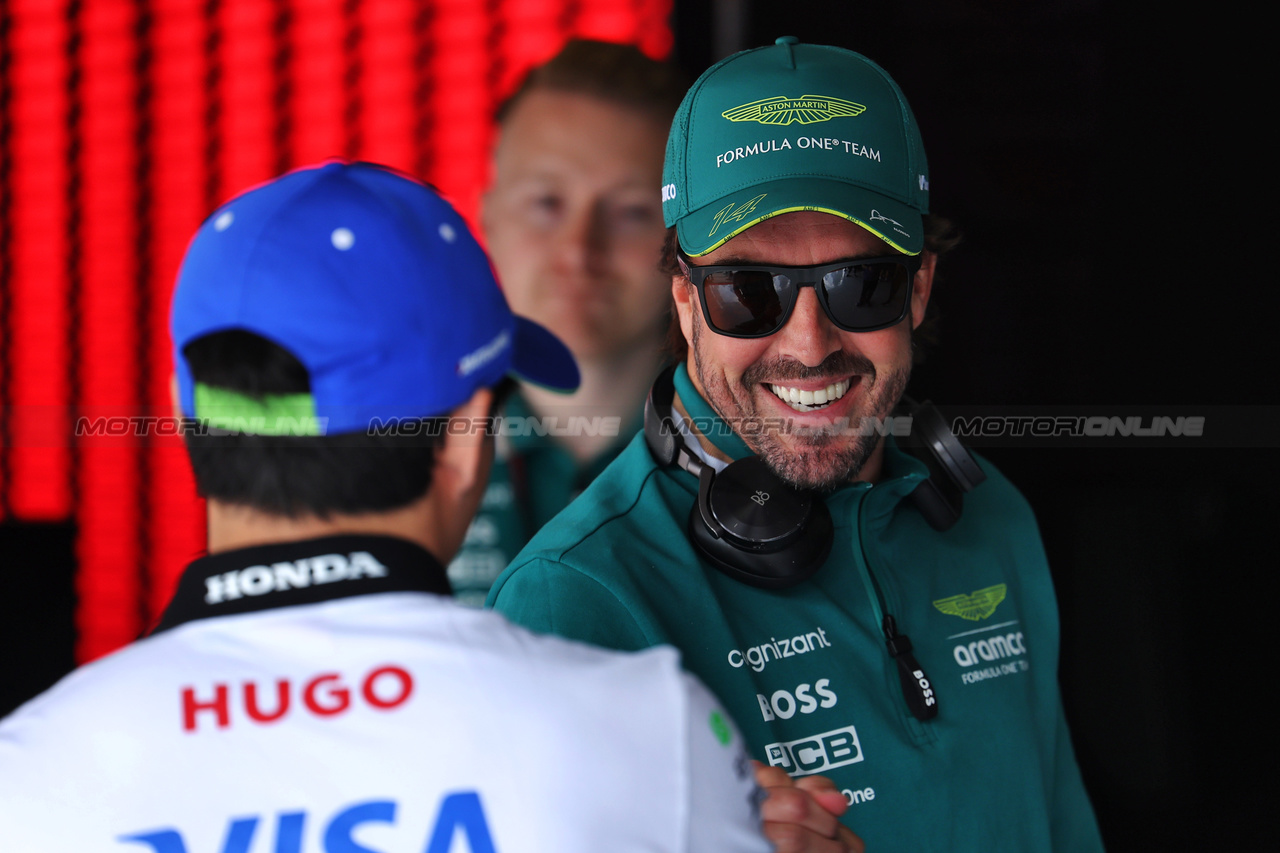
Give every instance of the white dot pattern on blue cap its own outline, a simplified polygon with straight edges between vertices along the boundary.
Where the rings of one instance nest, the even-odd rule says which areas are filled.
[[[554,388],[576,388],[578,374],[568,350],[546,330],[515,320],[503,299],[487,258],[460,217],[437,195],[418,182],[370,164],[332,164],[293,171],[251,191],[213,212],[184,259],[171,319],[175,342],[181,345],[204,334],[232,326],[256,330],[292,353],[309,371],[316,414],[329,434],[366,433],[375,418],[419,418],[453,410],[483,384],[492,384],[507,373]],[[193,412],[193,384],[189,370],[179,369],[179,388],[187,414]],[[368,282],[378,282],[378,300],[366,300]],[[228,275],[237,277],[236,298],[228,298]],[[459,356],[468,354],[470,373],[457,371]],[[458,279],[475,286],[450,287]],[[324,256],[326,241],[335,255]]]
[[[350,229],[343,227],[335,228],[331,235],[331,241],[333,246],[341,251],[345,251],[351,248],[355,242],[355,236]]]

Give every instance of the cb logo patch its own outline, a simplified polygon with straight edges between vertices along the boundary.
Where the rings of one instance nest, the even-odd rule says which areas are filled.
[[[765,750],[769,765],[781,767],[792,777],[821,773],[833,768],[862,761],[864,757],[861,751],[855,727],[849,726],[789,742],[767,744]]]

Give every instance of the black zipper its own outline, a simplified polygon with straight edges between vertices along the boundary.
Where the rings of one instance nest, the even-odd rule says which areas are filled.
[[[871,489],[867,489],[859,500],[856,510],[858,545],[867,576],[874,592],[877,616],[881,616],[881,626],[889,653],[897,666],[900,685],[908,708],[914,717],[923,722],[934,719],[938,714],[939,707],[936,693],[930,680],[913,654],[913,647],[909,637],[898,631],[895,618],[888,610],[885,598],[865,549],[865,537],[862,522],[864,504]]]

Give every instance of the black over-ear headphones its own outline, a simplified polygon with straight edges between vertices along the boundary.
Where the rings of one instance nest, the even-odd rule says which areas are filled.
[[[689,537],[697,550],[718,569],[737,580],[766,589],[786,588],[808,579],[824,564],[832,545],[833,523],[820,493],[795,489],[776,476],[758,455],[734,461],[719,473],[688,448],[673,416],[674,368],[668,368],[655,381],[645,405],[644,424],[645,439],[655,460],[664,467],[675,465],[699,477],[699,492],[688,522]],[[905,413],[913,417],[911,436],[903,441],[904,449],[925,461],[931,475],[912,492],[912,501],[932,528],[945,532],[960,518],[964,493],[973,490],[986,476],[931,403],[908,403]]]
[[[795,489],[778,478],[757,455],[733,461],[719,473],[689,449],[673,416],[674,368],[668,368],[655,381],[645,405],[644,432],[651,453],[662,467],[677,465],[699,478],[698,498],[690,513],[688,531],[695,549],[720,571],[742,582],[770,590],[796,585],[814,574],[830,554],[834,533],[831,516],[818,492]],[[925,461],[931,475],[912,492],[912,502],[931,526],[943,532],[955,524],[962,511],[963,495],[985,480],[985,475],[948,428],[943,418],[930,403],[914,404],[908,401],[905,413],[911,415],[913,429],[903,448]],[[909,636],[899,632],[895,618],[886,611],[882,627],[888,650],[895,661],[908,710],[920,721],[929,721],[939,714],[935,689],[915,657]]]

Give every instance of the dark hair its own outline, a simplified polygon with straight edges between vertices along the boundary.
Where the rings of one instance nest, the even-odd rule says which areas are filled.
[[[185,441],[201,496],[287,517],[387,511],[412,503],[426,493],[430,484],[433,459],[448,418],[433,418],[413,423],[418,428],[400,429],[397,434],[349,434],[318,436],[270,436],[214,431],[185,431]],[[239,329],[205,335],[182,349],[195,382],[255,397],[310,392],[308,371],[291,353],[263,337]]]
[[[688,78],[676,65],[651,59],[634,46],[593,40],[573,39],[568,42],[557,55],[544,64],[530,70],[516,90],[502,102],[496,112],[495,119],[501,125],[520,101],[531,92],[539,89],[587,95],[653,115],[657,119],[669,123],[689,86]]]
[[[924,251],[932,253],[940,259],[960,242],[960,236],[953,222],[945,217],[926,214],[923,218],[924,230]],[[937,343],[937,330],[939,319],[935,301],[931,299],[926,307],[925,318],[912,332],[913,362],[920,363]],[[664,346],[664,354],[671,363],[681,363],[687,359],[688,345],[680,325],[679,317],[673,303]],[[659,271],[666,275],[677,276],[682,274],[676,257],[679,247],[676,227],[667,228],[659,264]]]

